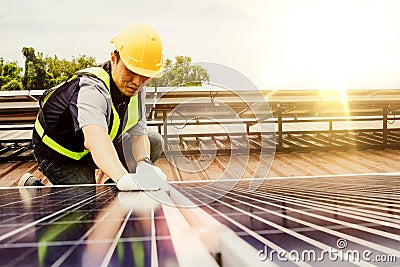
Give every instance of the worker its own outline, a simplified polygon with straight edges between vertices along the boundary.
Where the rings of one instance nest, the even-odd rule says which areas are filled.
[[[153,176],[166,180],[165,174],[157,167],[152,164],[162,154],[162,137],[158,133],[147,131],[145,106],[146,92],[145,85],[149,78],[160,76],[162,65],[162,44],[158,33],[153,27],[145,23],[135,23],[122,30],[111,42],[115,47],[110,59],[100,67],[94,67],[81,70],[61,85],[46,91],[40,100],[40,108],[33,132],[33,145],[35,157],[39,165],[39,169],[49,180],[54,185],[89,184],[95,184],[95,169],[100,169],[112,179],[108,181],[115,182],[120,190],[142,190],[147,176]],[[29,174],[25,174],[20,178],[19,185],[28,186],[42,185],[40,181]],[[122,141],[131,143],[127,151],[131,149],[133,164],[124,155]],[[157,185],[147,185],[156,189]]]

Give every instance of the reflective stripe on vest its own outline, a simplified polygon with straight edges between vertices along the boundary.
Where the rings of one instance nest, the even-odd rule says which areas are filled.
[[[135,125],[137,124],[139,116],[138,115],[138,95],[133,96],[135,97],[131,97],[127,110],[128,114],[128,116],[126,124],[122,133],[124,133]]]
[[[48,136],[43,133],[45,132],[40,122],[38,116],[35,122],[35,129],[41,138],[43,143],[54,150],[63,155],[73,159],[78,160],[85,156],[89,151],[85,149],[80,152],[76,152],[68,149],[62,146]],[[85,75],[83,74],[93,75],[102,80],[111,95],[110,86],[110,76],[103,68],[99,67],[93,67],[89,68],[83,69],[75,73],[75,75],[68,80],[74,79],[79,75]],[[138,96],[136,95],[133,97],[131,97],[127,110],[128,114],[127,122],[122,133],[126,132],[128,130],[132,127],[137,124],[139,118],[138,113]],[[111,130],[109,134],[112,141],[114,140],[118,132],[120,124],[120,119],[118,114],[113,104],[112,105],[113,118]],[[43,106],[52,94],[55,90],[46,95],[43,102]]]
[[[42,139],[42,142],[54,150],[63,155],[71,158],[77,160],[81,159],[82,157],[86,155],[89,151],[85,149],[84,151],[80,152],[75,152],[68,149],[60,145],[55,141],[53,139],[46,135],[44,135],[44,130],[41,124],[40,123],[38,117],[35,122],[35,129],[36,131]]]

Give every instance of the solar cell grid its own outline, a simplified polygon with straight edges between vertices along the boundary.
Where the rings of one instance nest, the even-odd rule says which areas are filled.
[[[179,198],[171,195],[183,194],[186,200],[201,204],[200,208],[179,209],[159,203],[142,192],[119,192],[111,185],[28,188],[0,188],[0,266],[177,266],[180,261],[192,266],[211,253],[222,260],[222,265],[227,266],[254,261],[264,264],[261,251],[285,252],[285,260],[274,258],[268,263],[286,266],[327,266],[335,264],[327,259],[319,261],[302,258],[301,254],[289,254],[294,251],[314,251],[318,257],[325,251],[332,249],[344,252],[348,250],[369,251],[374,255],[384,255],[393,257],[386,263],[369,261],[363,258],[356,262],[347,254],[337,254],[337,260],[341,266],[359,265],[364,266],[393,266],[400,261],[400,178],[395,175],[367,175],[351,176],[341,176],[305,178],[284,178],[257,180],[258,188],[249,192],[249,187],[255,180],[227,181],[176,182],[170,196],[179,205]],[[217,220],[237,235],[235,239],[204,215]],[[192,238],[198,234],[202,237],[203,245]],[[208,251],[197,253],[204,244]],[[345,242],[346,246],[339,248],[339,242]],[[179,228],[172,228],[172,224],[179,224]],[[208,261],[212,266],[217,263]],[[253,249],[246,249],[243,244]]]
[[[123,266],[177,265],[177,260],[164,214],[160,205],[147,205],[147,209],[143,207],[139,209],[129,203],[120,204],[118,193],[114,186],[75,186],[71,187],[19,188],[0,189],[2,193],[0,208],[0,266]],[[149,203],[147,194],[138,192],[135,197],[130,199]]]
[[[374,255],[383,254],[391,255],[399,261],[400,257],[400,200],[399,196],[400,180],[398,176],[389,176],[332,177],[328,177],[293,179],[266,179],[256,191],[249,191],[250,181],[243,180],[239,182],[221,198],[217,198],[218,193],[225,193],[235,181],[214,182],[212,188],[205,183],[194,183],[178,187],[179,191],[194,202],[204,204],[202,208],[222,223],[228,226],[246,241],[260,251],[266,246],[275,251],[284,251],[288,253],[293,250],[300,251],[312,249],[318,253],[334,248],[338,249],[337,240],[345,240],[348,249],[361,251],[370,250]],[[300,258],[286,262],[279,262],[289,266],[294,263],[301,265],[303,259]],[[371,263],[362,260],[357,263],[366,266]],[[342,263],[346,263],[346,253],[342,258]],[[314,261],[312,265],[320,265]],[[321,266],[327,264],[320,262]]]

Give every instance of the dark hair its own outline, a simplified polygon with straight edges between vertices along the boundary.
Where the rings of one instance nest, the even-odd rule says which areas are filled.
[[[116,62],[117,64],[120,58],[119,52],[117,50],[113,50],[115,51],[113,52],[116,57]]]

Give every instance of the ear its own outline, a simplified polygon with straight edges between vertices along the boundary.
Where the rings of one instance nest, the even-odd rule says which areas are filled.
[[[114,53],[115,52],[111,52],[111,63],[114,64],[116,63],[116,57]]]

